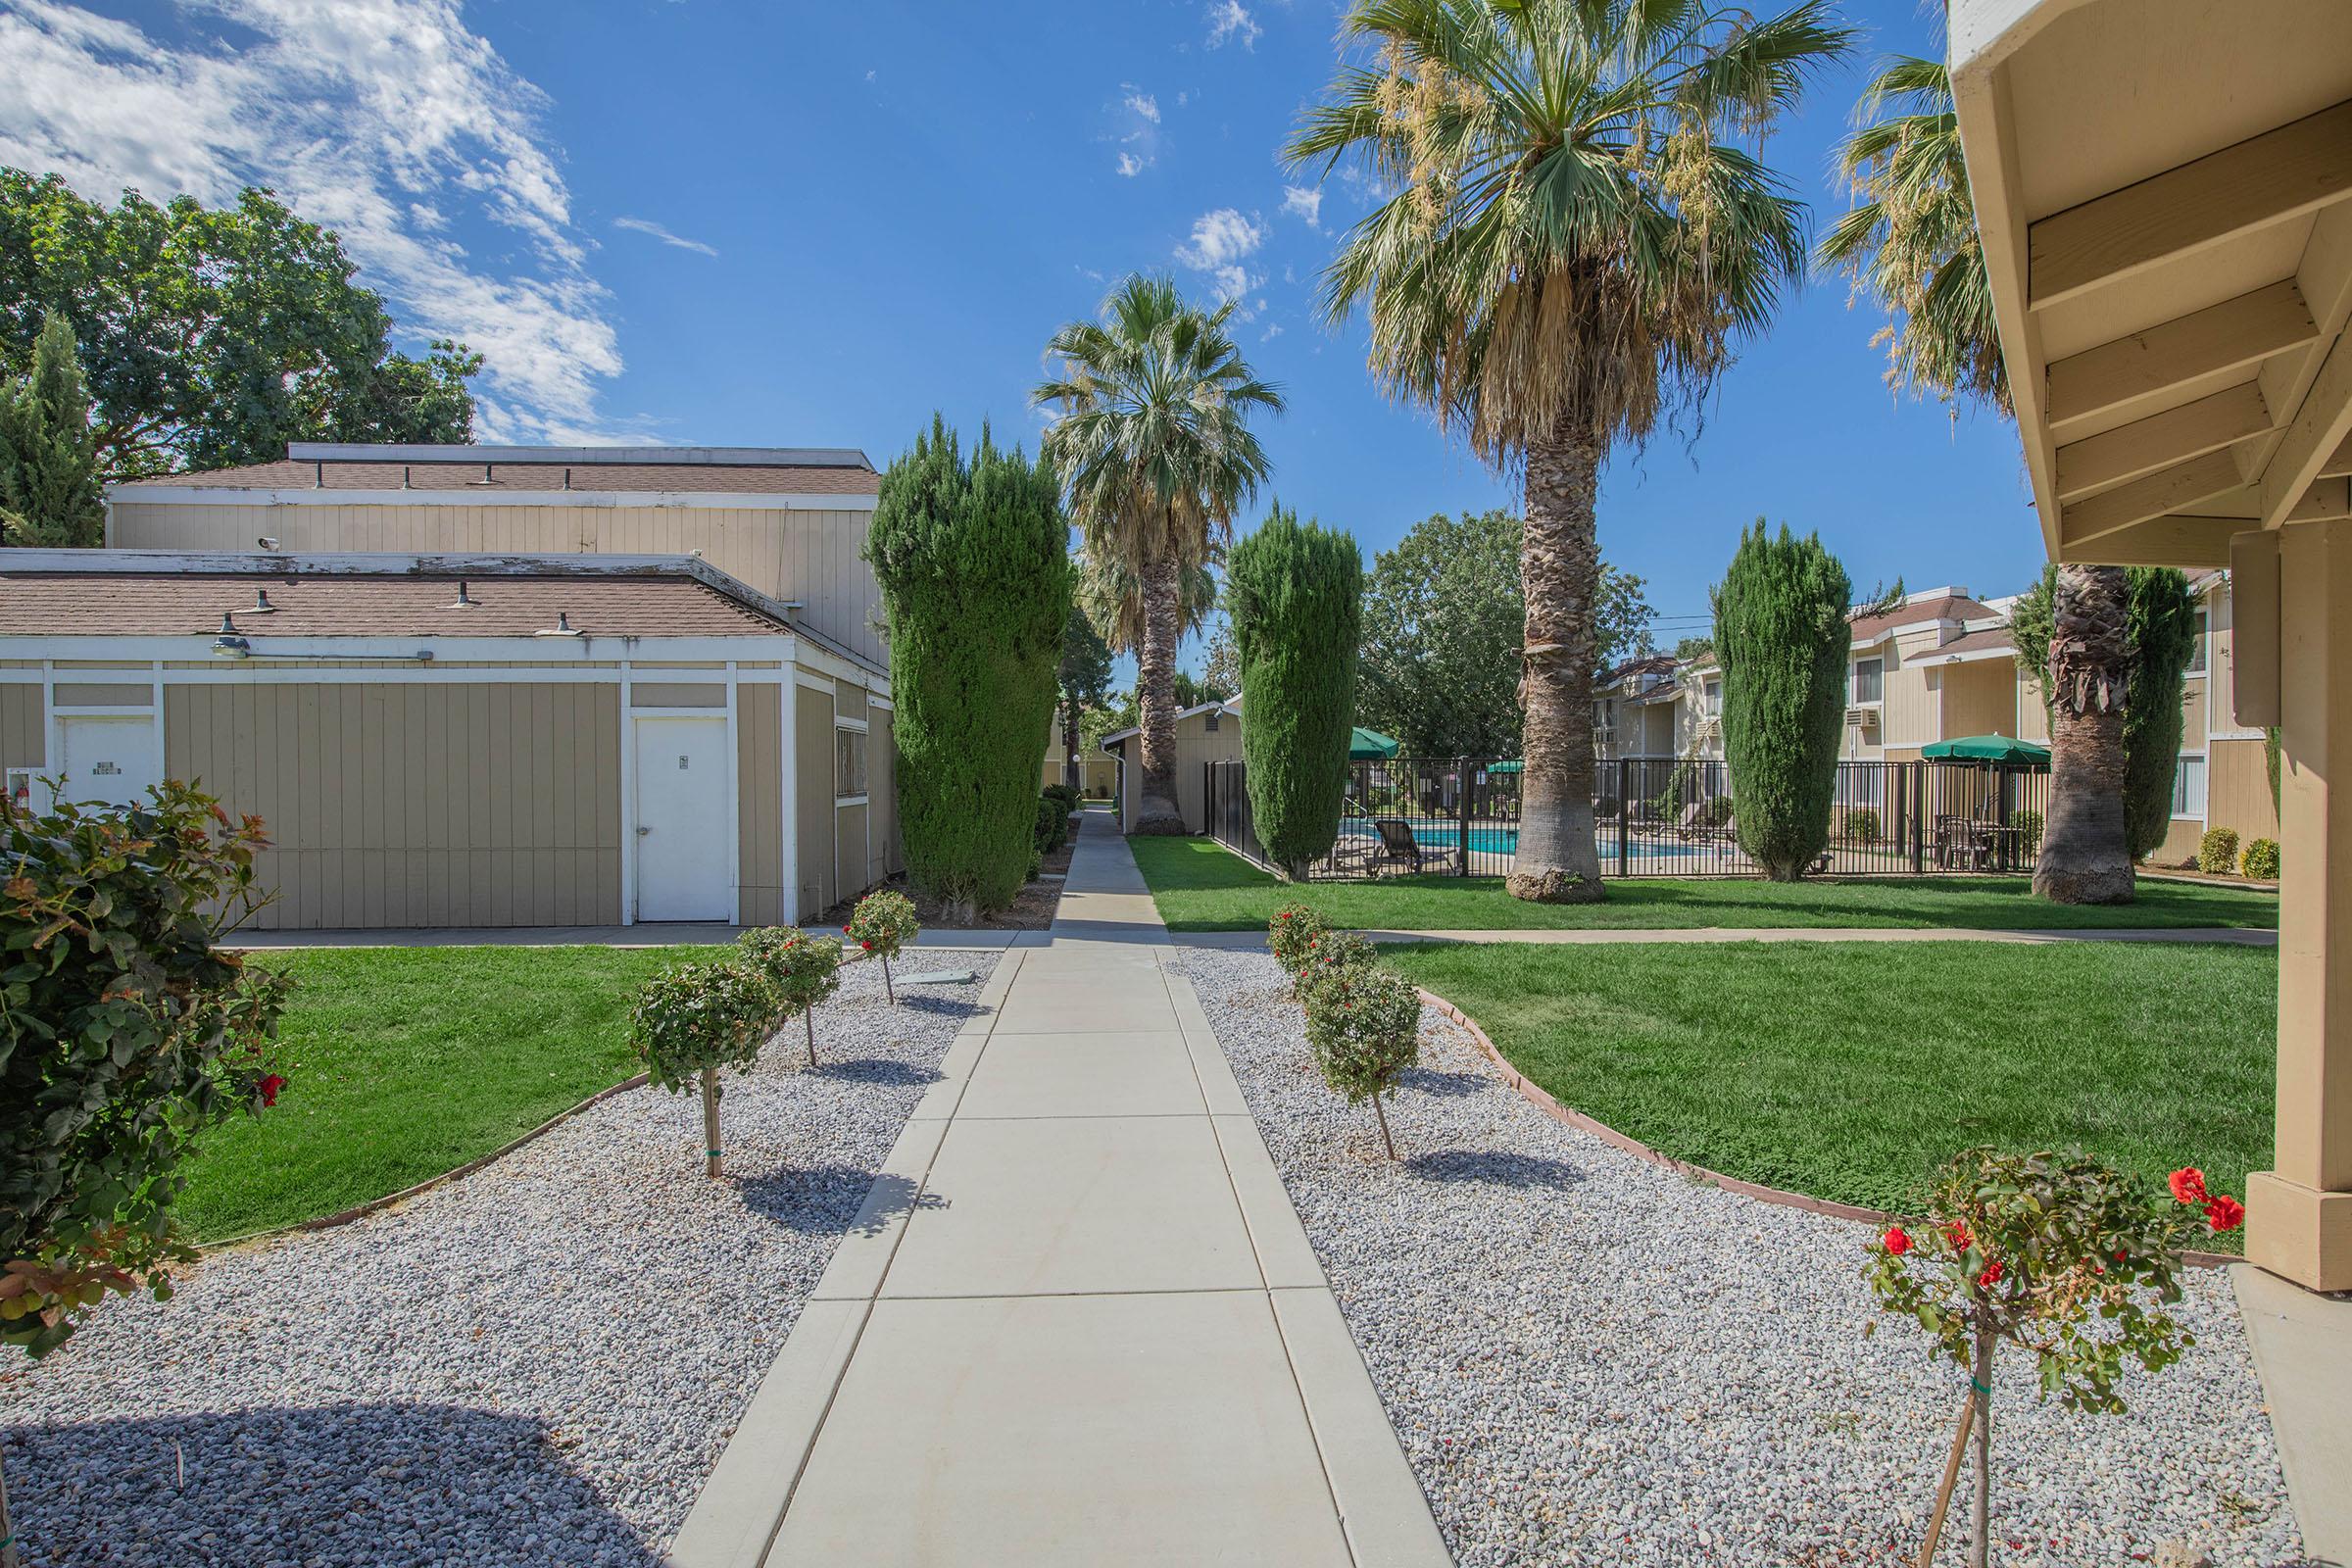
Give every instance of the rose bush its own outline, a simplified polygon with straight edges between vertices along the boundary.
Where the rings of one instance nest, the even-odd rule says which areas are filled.
[[[719,1123],[720,1068],[750,1066],[777,1024],[779,1001],[771,985],[751,963],[706,962],[667,966],[642,987],[631,1014],[631,1042],[647,1064],[650,1080],[666,1091],[683,1092],[691,1083],[700,1089],[703,1103],[707,1175],[715,1178],[723,1173]]]
[[[920,928],[914,904],[906,895],[884,888],[867,894],[855,906],[851,921],[843,927],[844,933],[860,951],[882,961],[888,998],[895,1005],[895,989],[889,965],[890,959],[918,935]]]
[[[1376,963],[1366,961],[1308,967],[1300,983],[1305,1007],[1307,1040],[1325,1082],[1353,1104],[1370,1098],[1391,1158],[1396,1154],[1381,1100],[1398,1073],[1417,1060],[1420,1002],[1416,989],[1399,975]]]
[[[776,1002],[775,1023],[779,1027],[796,1014],[804,1018],[809,1065],[816,1065],[813,1026],[813,1006],[838,992],[842,949],[839,943],[791,926],[759,928],[745,933],[738,941],[745,963],[765,980]]]
[[[1308,961],[1312,945],[1331,930],[1320,915],[1305,906],[1293,904],[1279,908],[1269,920],[1268,936],[1270,953],[1279,966],[1296,982]]]
[[[2041,1394],[2077,1410],[2119,1413],[2126,1408],[2117,1385],[2128,1359],[2155,1372],[2175,1362],[2193,1340],[2165,1308],[2179,1300],[2183,1249],[2202,1233],[2234,1230],[2243,1220],[2237,1200],[2208,1191],[2201,1171],[2183,1168],[2171,1176],[2172,1205],[2152,1200],[2131,1177],[2082,1152],[2013,1154],[1976,1148],[1953,1158],[1935,1187],[1930,1212],[1916,1231],[1898,1222],[1871,1244],[1865,1272],[1885,1310],[1916,1321],[1934,1337],[1939,1349],[1970,1372],[1972,1393],[1961,1419],[1963,1440],[1973,1424],[1977,1435],[1974,1565],[1986,1562],[1991,1373],[1996,1344],[2005,1340],[2034,1354]],[[1941,1499],[1930,1530],[1941,1525]]]

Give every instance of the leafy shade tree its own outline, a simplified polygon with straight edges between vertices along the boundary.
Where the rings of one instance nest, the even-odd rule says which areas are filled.
[[[1520,573],[1523,527],[1516,514],[1497,511],[1450,517],[1440,513],[1414,525],[1396,545],[1376,557],[1366,587],[1357,713],[1363,724],[1399,739],[1403,755],[1418,757],[1517,757],[1523,732],[1517,688],[1526,615]],[[1650,650],[1653,616],[1642,578],[1603,564],[1595,612],[1595,662],[1600,668]]]
[[[230,206],[214,210],[185,195],[159,206],[132,192],[112,209],[84,200],[58,177],[0,168],[0,371],[22,374],[30,364],[47,312],[60,311],[71,320],[95,412],[93,433],[98,470],[110,479],[282,459],[288,440],[469,441],[474,405],[467,384],[482,361],[459,344],[437,340],[421,359],[388,350],[392,322],[379,296],[352,281],[356,269],[332,232],[297,218],[269,190],[248,189]]]
[[[1237,694],[1235,689],[1212,684],[1207,678],[1195,676],[1190,672],[1179,668],[1173,679],[1174,701],[1179,712],[1208,703],[1229,701]]]
[[[1714,652],[1714,641],[1711,636],[1690,635],[1680,638],[1670,653],[1679,662],[1687,662],[1710,655]]]
[[[1230,696],[1242,690],[1239,656],[1230,617],[1219,617],[1209,635],[1203,658],[1201,680],[1203,686]]]
[[[1057,411],[1045,447],[1063,476],[1090,554],[1133,575],[1139,586],[1143,621],[1136,644],[1142,715],[1139,807],[1130,833],[1183,833],[1185,825],[1175,803],[1175,676],[1186,572],[1205,567],[1237,510],[1271,471],[1249,418],[1283,408],[1281,393],[1250,368],[1227,328],[1234,303],[1206,313],[1187,303],[1169,278],[1135,274],[1111,291],[1097,320],[1069,323],[1047,346],[1059,370],[1033,393],[1036,402]]]
[[[1051,466],[996,448],[985,430],[967,462],[955,435],[936,415],[933,427],[883,475],[867,547],[885,601],[891,658],[902,834],[909,877],[964,922],[1008,904],[1026,879],[1038,786],[1070,603],[1067,529]]]
[[[1346,790],[1354,700],[1363,572],[1357,544],[1345,533],[1298,521],[1295,513],[1276,505],[1264,524],[1233,547],[1227,594],[1244,684],[1243,754],[1255,832],[1270,860],[1297,878],[1335,842]]]
[[[1773,881],[1795,881],[1828,844],[1851,638],[1851,582],[1839,564],[1812,534],[1798,541],[1785,523],[1775,539],[1760,518],[1743,536],[1721,585],[1714,591],[1715,646],[1722,668],[1724,743],[1740,844]]]
[[[1325,275],[1324,301],[1335,319],[1367,306],[1374,375],[1391,395],[1431,408],[1492,465],[1524,470],[1523,810],[1509,891],[1528,900],[1590,901],[1601,896],[1592,808],[1592,700],[1600,566],[1594,521],[1599,472],[1613,446],[1645,440],[1663,417],[1705,397],[1740,339],[1759,333],[1805,265],[1805,207],[1754,151],[1775,121],[1793,108],[1807,74],[1843,56],[1852,33],[1818,0],[1771,17],[1709,1],[1358,0],[1342,24],[1342,46],[1376,56],[1375,65],[1346,65],[1288,149],[1293,162],[1329,168],[1347,158],[1395,194],[1351,230]]]
[[[1111,651],[1082,607],[1074,601],[1065,621],[1061,656],[1055,678],[1065,758],[1064,782],[1074,788],[1082,786],[1081,732],[1084,715],[1107,700],[1112,664]]]
[[[1839,150],[1839,167],[1854,205],[1822,240],[1820,262],[1844,271],[1886,312],[1890,384],[1951,403],[1972,399],[2011,416],[2014,412],[1947,70],[1936,61],[1898,56],[1886,62],[1857,104],[1858,126]],[[2102,679],[2090,683],[2099,699],[2085,709],[2069,698],[2066,722],[2052,721],[2052,808],[2038,864],[2047,866],[2054,844],[2061,865],[2046,880],[2037,870],[2035,888],[2060,903],[2129,900],[2132,859],[2121,802],[2080,803],[2063,800],[2068,789],[2123,787],[2124,773],[2108,764],[2125,754],[2126,694]],[[2107,612],[2129,594],[2121,567],[2073,565],[2064,568],[2077,587],[2052,601],[2065,614],[2079,612],[2091,618],[2060,622],[2061,640],[2078,654],[2103,659],[2113,654]],[[2068,756],[2073,748],[2090,748],[2098,756]]]
[[[104,508],[90,424],[90,406],[80,375],[72,328],[62,315],[47,314],[26,373],[10,384],[0,384],[0,544],[44,547],[95,547],[103,543]]]
[[[2126,855],[2134,863],[2152,854],[2168,835],[2184,716],[2183,700],[2185,675],[2199,630],[2195,604],[2183,572],[2168,567],[2116,568],[2124,584],[2127,608],[2128,688],[2120,729],[2125,761],[2123,806]],[[2054,705],[2058,694],[2049,670],[2057,566],[2049,566],[2012,613],[2012,633],[2022,666],[2035,675],[2047,705]]]

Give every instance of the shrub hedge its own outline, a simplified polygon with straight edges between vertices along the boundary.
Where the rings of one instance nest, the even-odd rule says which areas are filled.
[[[2207,830],[2202,837],[2197,857],[2197,869],[2208,874],[2227,875],[2234,869],[2240,839],[2234,829],[2216,827]]]
[[[2280,874],[2280,848],[2277,840],[2257,837],[2245,846],[2240,862],[2242,871],[2247,877],[2268,880],[2277,880]]]

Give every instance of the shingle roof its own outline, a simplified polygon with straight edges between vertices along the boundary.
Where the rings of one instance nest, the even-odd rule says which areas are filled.
[[[730,636],[789,634],[791,626],[689,575],[539,574],[464,577],[471,608],[454,608],[460,575],[336,573],[19,572],[0,564],[0,635],[131,636],[213,635],[228,612],[238,633],[256,639],[280,636],[521,636],[554,629],[564,613],[573,630],[589,636]],[[257,594],[265,591],[272,610],[256,613]]]
[[[1998,612],[1976,599],[1961,595],[1948,595],[1902,605],[1884,614],[1858,618],[1852,622],[1852,640],[1858,645],[1874,642],[1893,628],[1946,619],[1960,621],[1996,616]]]
[[[160,476],[116,487],[135,490],[140,484],[176,488],[463,492],[475,493],[575,491],[769,494],[874,495],[880,476],[866,466],[668,464],[664,463],[570,465],[544,463],[288,461]]]
[[[1966,634],[1920,655],[1919,659],[1923,662],[1974,654],[1998,652],[2014,653],[2015,647],[2011,634],[2007,628],[1990,628]]]

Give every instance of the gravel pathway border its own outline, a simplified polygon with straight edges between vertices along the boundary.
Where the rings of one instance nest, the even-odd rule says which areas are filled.
[[[699,1099],[646,1088],[610,1095],[472,1174],[333,1229],[302,1231],[204,1256],[169,1301],[114,1300],[45,1361],[0,1363],[0,1444],[21,1542],[33,1568],[357,1568],[585,1564],[655,1568],[844,1234],[999,958],[994,952],[958,956],[977,980],[885,1003],[878,964],[845,969],[841,998],[817,1009],[819,1068],[806,1067],[798,1029],[786,1031],[752,1071],[723,1077],[727,1177],[703,1176]]]
[[[1196,987],[1446,1540],[1463,1568],[1548,1564],[1889,1565],[1913,1560],[1967,1379],[1917,1331],[1882,1313],[1861,1275],[1870,1225],[1761,1200],[1690,1178],[1544,1114],[1503,1082],[1470,1034],[1435,1008],[1424,1009],[1422,1055],[1387,1107],[1403,1160],[1389,1162],[1368,1110],[1347,1106],[1314,1073],[1284,979],[1264,956],[1187,948],[1178,962]],[[2275,1568],[2300,1563],[2301,1547],[2229,1275],[2196,1270],[2176,1311],[2199,1342],[2162,1375],[2127,1374],[2128,1416],[2078,1416],[2038,1401],[2029,1358],[2006,1354],[1995,1369],[1995,1562],[2020,1568],[2106,1568],[2131,1561]],[[1965,1561],[1965,1532],[1947,1529],[1938,1564]]]

